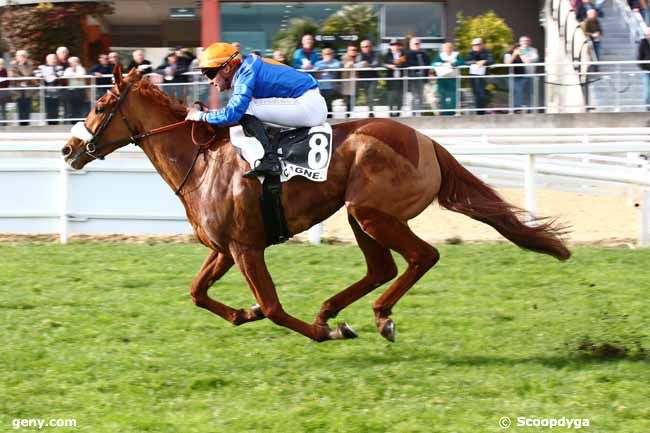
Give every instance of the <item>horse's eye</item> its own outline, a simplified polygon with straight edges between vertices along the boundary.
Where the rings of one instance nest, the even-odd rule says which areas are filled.
[[[100,114],[104,112],[104,108],[99,106],[96,106],[95,108],[95,112],[96,114]]]

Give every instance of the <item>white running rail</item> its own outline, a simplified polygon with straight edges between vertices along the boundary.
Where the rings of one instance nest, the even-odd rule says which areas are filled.
[[[89,164],[83,171],[74,171],[64,166],[59,154],[61,146],[70,135],[66,133],[0,133],[0,193],[4,204],[0,211],[0,233],[59,233],[62,242],[66,242],[69,233],[192,233],[183,208],[140,150],[132,146],[122,149],[105,161]],[[523,180],[526,208],[533,216],[537,210],[536,189],[547,179],[552,179],[553,187],[571,183],[633,187],[643,191],[643,207],[639,241],[641,246],[650,246],[650,164],[642,156],[650,153],[650,128],[546,128],[542,129],[507,129],[446,130],[426,129],[420,130],[441,143],[465,165],[473,169],[490,170],[498,175],[483,178],[490,183],[498,183],[500,175]],[[310,241],[318,244],[323,228],[316,226],[310,233]]]

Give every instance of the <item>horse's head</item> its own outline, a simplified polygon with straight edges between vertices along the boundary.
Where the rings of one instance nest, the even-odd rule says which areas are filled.
[[[90,112],[84,122],[78,122],[72,129],[73,135],[62,149],[62,153],[67,163],[74,169],[81,169],[89,162],[95,159],[102,159],[107,155],[131,142],[130,138],[137,134],[133,120],[126,117],[128,100],[132,87],[142,78],[135,68],[124,78],[119,64],[114,71],[115,85],[103,96],[97,101],[94,108]]]

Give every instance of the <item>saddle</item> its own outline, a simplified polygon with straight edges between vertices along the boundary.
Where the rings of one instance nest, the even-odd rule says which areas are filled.
[[[285,182],[295,176],[301,176],[316,182],[326,181],[328,169],[334,149],[332,141],[332,129],[330,124],[325,124],[314,127],[306,127],[292,128],[264,123],[266,131],[273,148],[277,149],[278,155],[282,165],[281,181]],[[231,142],[241,157],[253,167],[264,156],[264,148],[256,138],[246,133],[242,127],[238,125],[230,128],[230,134]]]
[[[292,236],[288,229],[281,198],[282,183],[287,181],[295,176],[301,176],[313,181],[322,182],[327,179],[327,172],[333,151],[331,126],[326,124],[315,127],[288,128],[266,123],[264,125],[272,149],[276,149],[282,168],[281,176],[265,176],[262,180],[262,193],[259,198],[265,230],[267,244],[271,245],[284,242]],[[231,142],[239,154],[251,167],[255,167],[264,155],[265,150],[261,143],[253,136],[247,133],[241,125],[230,128],[230,136]]]

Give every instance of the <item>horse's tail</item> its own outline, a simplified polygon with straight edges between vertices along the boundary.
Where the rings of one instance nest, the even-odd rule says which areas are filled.
[[[543,219],[535,219],[533,225],[525,225],[519,217],[527,215],[526,211],[508,203],[503,199],[491,188],[466,169],[445,149],[433,140],[441,171],[441,186],[438,195],[438,201],[441,206],[450,210],[461,213],[491,226],[506,238],[522,248],[551,255],[560,260],[567,260],[571,254],[560,238],[564,231],[563,227],[558,227],[555,220]]]

